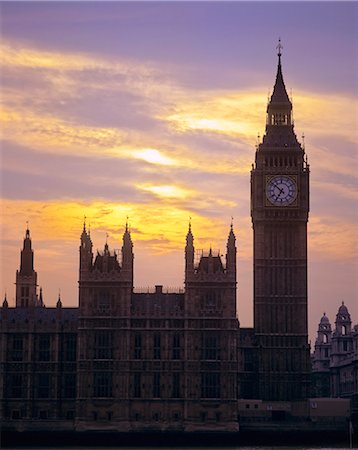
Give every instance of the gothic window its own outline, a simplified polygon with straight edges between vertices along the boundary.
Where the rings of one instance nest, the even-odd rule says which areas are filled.
[[[108,289],[103,289],[99,291],[98,296],[98,308],[100,313],[103,314],[108,314],[110,310],[110,293]]]
[[[153,397],[156,398],[160,398],[161,396],[161,388],[160,384],[161,378],[160,373],[154,373],[153,376]]]
[[[327,357],[329,356],[328,349],[329,348],[324,348],[324,357],[328,358]]]
[[[64,397],[67,398],[75,398],[76,396],[76,374],[72,373],[68,374],[64,374]]]
[[[327,334],[323,334],[323,343],[327,343],[328,341],[328,339]]]
[[[154,334],[154,339],[153,337],[154,342],[153,351],[153,358],[156,359],[160,359],[161,357],[161,338],[160,334]]]
[[[38,398],[49,398],[50,394],[50,375],[46,373],[41,373],[39,374],[38,375],[38,383],[37,388]]]
[[[94,397],[100,397],[104,398],[113,396],[112,395],[112,373],[110,372],[95,372],[94,375],[94,385],[93,383],[94,391]]]
[[[23,359],[23,335],[19,334],[15,334],[14,336],[13,334],[11,357],[12,361],[22,361]]]
[[[179,398],[181,397],[180,392],[180,373],[178,372],[174,372],[172,375],[172,398]]]
[[[48,334],[40,334],[38,338],[38,360],[41,361],[50,361],[50,350],[51,344],[50,335]]]
[[[348,351],[348,343],[345,339],[343,342],[343,351]]]
[[[208,372],[210,373],[202,373],[201,378],[201,397],[204,398],[220,398],[220,373],[212,372]]]
[[[204,333],[202,339],[203,340],[202,345],[202,359],[207,360],[216,360],[220,359],[220,357],[219,336],[215,333]]]
[[[113,336],[112,331],[102,330],[100,331],[96,331],[94,337],[94,359],[113,359]]]
[[[23,379],[22,374],[12,374],[8,376],[9,394],[10,398],[21,398],[23,395]]]
[[[253,371],[253,355],[251,350],[249,349],[244,349],[243,353],[244,359],[244,370],[247,371]]]
[[[66,334],[65,336],[64,351],[64,359],[67,361],[76,361],[77,338],[76,334],[72,333],[70,334]]]
[[[141,373],[134,373],[133,378],[133,395],[134,397],[139,398],[141,397]]]
[[[346,326],[344,325],[342,325],[342,335],[346,335],[347,334],[346,331],[347,333]]]
[[[180,335],[178,334],[174,334],[172,340],[172,358],[178,360],[176,359],[180,359]]]
[[[134,359],[139,359],[141,358],[142,346],[142,341],[141,336],[140,334],[136,334],[134,338]]]

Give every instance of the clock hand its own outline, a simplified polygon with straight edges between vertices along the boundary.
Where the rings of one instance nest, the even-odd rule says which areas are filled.
[[[282,196],[280,195],[284,193],[284,189],[279,187],[279,186],[276,185],[275,187],[279,190],[279,193],[277,197],[278,197]]]

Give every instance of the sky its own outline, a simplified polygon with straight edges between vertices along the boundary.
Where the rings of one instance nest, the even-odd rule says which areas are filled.
[[[13,307],[15,294],[15,273],[19,266],[22,241],[28,221],[35,253],[35,266],[46,306],[55,306],[60,289],[63,306],[76,306],[78,302],[78,248],[85,215],[95,249],[102,250],[107,238],[110,249],[120,249],[125,224],[128,219],[134,244],[134,282],[137,289],[163,284],[167,288],[183,287],[185,238],[190,216],[196,251],[212,249],[224,254],[232,216],[238,251],[238,316],[242,326],[252,326],[253,307],[252,292],[252,231],[250,213],[250,168],[254,161],[255,147],[264,134],[266,105],[276,76],[278,37],[282,39],[282,65],[287,90],[292,97],[296,134],[305,147],[311,169],[311,198],[308,230],[309,322],[310,337],[313,341],[319,320],[325,311],[332,324],[342,300],[347,305],[354,323],[358,323],[357,240],[358,43],[358,4],[354,2],[2,2],[0,12],[1,104],[1,274],[0,287]]]

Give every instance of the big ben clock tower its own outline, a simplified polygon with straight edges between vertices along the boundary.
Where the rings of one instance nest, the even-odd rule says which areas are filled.
[[[267,108],[266,131],[262,141],[257,147],[254,164],[251,174],[251,213],[254,235],[254,327],[258,346],[259,388],[260,399],[269,400],[297,400],[309,397],[309,349],[307,339],[307,227],[309,208],[309,167],[305,159],[304,149],[298,141],[294,131],[292,116],[292,104],[287,94],[282,74],[281,59],[282,46],[279,41],[277,75],[272,95]]]

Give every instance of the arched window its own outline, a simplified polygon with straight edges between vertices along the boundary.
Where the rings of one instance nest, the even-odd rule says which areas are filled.
[[[328,342],[328,338],[327,334],[323,334],[323,343],[327,343]]]
[[[342,325],[342,335],[346,335],[347,334],[346,331],[347,333],[346,326],[344,325]]]

